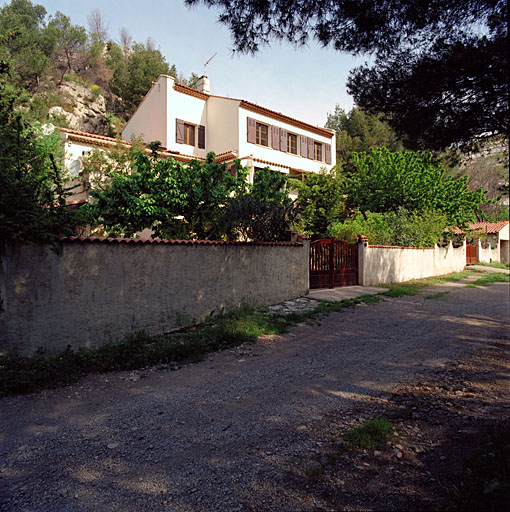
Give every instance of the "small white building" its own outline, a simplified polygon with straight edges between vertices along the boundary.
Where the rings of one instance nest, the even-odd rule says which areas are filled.
[[[290,175],[301,176],[305,173],[317,173],[324,167],[330,170],[336,163],[336,146],[334,130],[315,126],[245,100],[223,97],[210,94],[209,80],[205,76],[200,79],[197,90],[178,84],[172,76],[161,75],[151,88],[125,127],[122,133],[123,139],[130,141],[133,137],[141,138],[145,142],[160,141],[166,150],[185,156],[204,158],[211,150],[218,155],[230,154],[241,160],[242,165],[249,167],[251,180],[256,169],[265,167]]]

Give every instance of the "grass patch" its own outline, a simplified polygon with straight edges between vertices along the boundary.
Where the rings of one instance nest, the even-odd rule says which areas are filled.
[[[428,295],[423,298],[427,299],[431,299],[429,300],[445,298],[450,292],[448,291],[445,291],[434,294]]]
[[[37,392],[43,389],[59,387],[76,382],[87,373],[137,369],[160,363],[166,364],[200,360],[208,353],[236,346],[246,342],[254,342],[261,335],[282,333],[293,322],[282,315],[266,315],[260,310],[242,309],[172,334],[157,336],[150,336],[143,332],[136,333],[117,343],[110,343],[94,349],[67,350],[56,356],[40,354],[30,357],[15,355],[0,355],[0,395]]]
[[[412,296],[420,294],[426,287],[451,282],[457,282],[467,278],[473,275],[474,271],[468,270],[460,272],[455,272],[442,276],[438,276],[421,279],[416,279],[401,283],[392,283],[384,285],[385,287],[389,288],[389,290],[380,294],[386,296],[391,297]]]
[[[339,302],[320,301],[316,308],[307,312],[284,314],[268,314],[267,310],[259,310],[244,308],[212,318],[205,322],[167,335],[151,336],[143,332],[138,332],[116,343],[110,343],[97,348],[73,350],[69,348],[65,351],[55,356],[40,354],[30,357],[15,355],[0,355],[0,395],[37,392],[47,388],[56,388],[77,382],[82,377],[90,373],[139,369],[158,364],[169,364],[200,360],[208,353],[240,345],[247,342],[255,342],[260,336],[283,333],[291,326],[303,322],[313,322],[331,313],[363,303],[370,303],[379,301],[367,295],[356,299],[350,299]]]
[[[493,262],[491,263],[480,262],[476,264],[482,266],[495,268],[506,269],[510,269],[510,263]]]
[[[348,431],[345,435],[346,447],[349,449],[358,449],[362,448],[369,449],[376,449],[382,446],[392,429],[391,423],[387,419],[381,418],[374,418],[365,422],[359,427],[354,428]]]
[[[510,282],[510,275],[497,272],[492,273],[487,273],[482,277],[470,283],[475,286],[487,286],[494,283],[499,282]]]

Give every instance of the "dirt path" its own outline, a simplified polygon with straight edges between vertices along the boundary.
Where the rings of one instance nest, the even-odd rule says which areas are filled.
[[[482,354],[496,352],[501,363],[495,380],[493,367],[485,370],[487,379],[500,383],[490,398],[495,406],[508,401],[508,366],[502,362],[508,355],[509,285],[499,283],[486,288],[440,287],[451,292],[441,299],[427,300],[424,294],[356,308],[329,315],[320,326],[298,326],[283,336],[268,337],[255,344],[215,354],[200,363],[186,366],[176,371],[150,369],[136,373],[122,372],[87,377],[77,385],[33,395],[0,399],[0,511],[254,511],[397,510],[416,505],[424,511],[441,504],[433,475],[419,469],[433,448],[408,454],[407,446],[382,454],[376,466],[372,454],[361,454],[357,464],[351,456],[337,467],[327,471],[319,481],[310,477],[309,464],[328,448],[329,438],[390,406],[408,408],[415,423],[444,411],[442,407],[425,412],[399,402],[399,397],[418,389],[417,379],[445,381],[459,360],[469,364]],[[439,429],[465,422],[466,426],[487,414],[486,408],[471,406],[470,412],[463,411],[460,394],[448,398],[453,407],[435,427]],[[486,404],[486,387],[473,390],[470,403]],[[416,476],[406,480],[401,474],[408,459],[413,460]],[[344,467],[346,476],[337,473]]]

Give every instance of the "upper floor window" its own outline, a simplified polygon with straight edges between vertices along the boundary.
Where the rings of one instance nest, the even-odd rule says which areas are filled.
[[[289,133],[288,132],[288,137],[287,141],[288,145],[288,152],[293,154],[297,154],[297,135]]]
[[[194,146],[195,144],[195,126],[190,124],[184,123],[184,143],[187,144]]]
[[[256,125],[256,143],[261,145],[268,146],[268,126],[257,122]]]
[[[314,159],[320,161],[322,161],[322,144],[318,142],[314,142]]]

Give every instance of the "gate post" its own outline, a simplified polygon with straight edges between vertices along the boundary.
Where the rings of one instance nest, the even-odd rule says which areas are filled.
[[[365,274],[366,252],[368,249],[368,238],[365,236],[360,234],[357,239],[358,249],[358,281],[360,286],[365,286],[368,278]]]
[[[329,241],[329,288],[333,288],[334,286],[334,239],[332,236]]]

